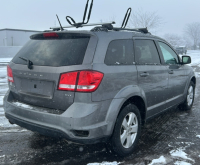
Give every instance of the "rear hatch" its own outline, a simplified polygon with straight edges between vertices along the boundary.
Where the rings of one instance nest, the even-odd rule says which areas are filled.
[[[91,34],[83,33],[67,33],[59,32],[61,33],[48,32],[34,35],[30,37],[31,39],[18,53],[13,59],[9,65],[12,71],[14,81],[13,83],[9,83],[13,98],[17,101],[37,106],[50,108],[54,109],[65,110],[73,103],[75,93],[72,91],[58,90],[59,81],[62,73],[72,72],[78,70],[91,69],[91,64],[84,61],[88,59],[92,59],[95,50],[94,43],[94,36],[91,36]],[[92,43],[91,38],[93,38],[93,42]],[[90,48],[88,51],[88,46]],[[89,45],[93,45],[92,47]]]

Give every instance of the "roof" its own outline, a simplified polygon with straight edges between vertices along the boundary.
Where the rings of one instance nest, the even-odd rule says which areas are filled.
[[[0,31],[19,31],[32,32],[40,32],[42,31],[31,30],[17,29],[12,29],[7,28],[3,29],[0,29]]]

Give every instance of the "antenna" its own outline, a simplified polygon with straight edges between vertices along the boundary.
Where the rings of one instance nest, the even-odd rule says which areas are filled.
[[[56,14],[58,21],[60,25],[60,31],[63,31],[64,30],[60,22],[58,15]]]
[[[125,28],[128,22],[132,9],[130,8],[129,7],[125,15],[121,28]]]
[[[87,17],[87,21],[85,21],[87,12],[88,10],[88,6],[89,0],[87,0],[87,2],[85,8],[84,14],[83,17],[83,21],[78,23],[76,23],[74,19],[72,17],[68,16],[66,16],[66,19],[69,24],[77,28],[82,27],[83,24],[87,24],[89,22],[92,10],[93,4],[93,0],[91,0],[91,2],[88,15]]]

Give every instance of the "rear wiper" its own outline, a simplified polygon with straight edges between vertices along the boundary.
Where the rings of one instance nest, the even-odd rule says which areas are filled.
[[[27,62],[27,66],[30,70],[31,69],[33,68],[32,64],[33,66],[33,62],[28,59],[23,57],[18,57],[21,59]]]

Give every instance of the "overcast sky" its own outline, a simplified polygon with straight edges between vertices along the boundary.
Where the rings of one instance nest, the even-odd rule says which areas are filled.
[[[161,36],[167,33],[179,34],[180,36],[183,32],[184,26],[189,23],[196,22],[200,22],[200,0],[94,0],[94,3],[90,23],[100,22],[100,20],[108,20],[114,16],[116,17],[116,22],[120,22],[123,18],[126,11],[128,7],[132,7],[133,12],[135,10],[141,9],[144,11],[152,12],[156,12],[162,18],[164,23],[161,28],[157,35]],[[36,30],[46,30],[50,27],[55,25],[59,26],[55,15],[58,14],[63,25],[69,25],[64,18],[68,15],[74,18],[76,22],[82,21],[83,14],[86,2],[86,0],[0,0],[1,4],[0,15],[0,29],[7,28],[19,29]]]

